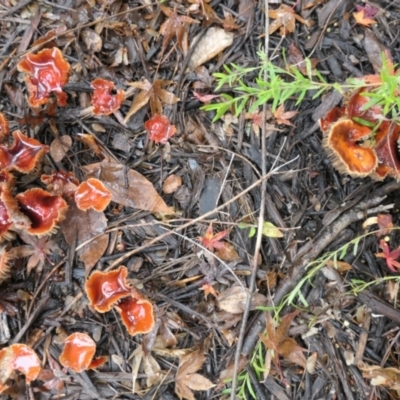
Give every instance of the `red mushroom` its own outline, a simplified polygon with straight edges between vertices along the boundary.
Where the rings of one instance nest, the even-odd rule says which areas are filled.
[[[43,155],[49,151],[49,147],[40,143],[36,140],[25,136],[19,131],[13,132],[14,142],[10,148],[0,144],[0,168],[5,168],[18,171],[22,173],[28,173],[34,170]]]
[[[129,297],[118,304],[115,308],[119,313],[121,317],[122,321],[126,328],[129,334],[133,336],[137,334],[142,334],[149,333],[152,329],[154,325],[154,318],[153,305],[147,300],[140,298],[133,297]]]
[[[353,176],[364,177],[374,172],[378,164],[378,159],[375,151],[372,147],[363,146],[360,142],[369,138],[371,134],[372,130],[349,119],[344,118],[331,125],[330,129],[324,135],[323,145],[332,161],[333,166],[341,173],[348,174]]]
[[[376,123],[380,121],[384,118],[383,113],[382,107],[378,105],[374,105],[365,110],[365,106],[371,99],[367,95],[369,90],[366,88],[361,88],[354,93],[349,99],[347,103],[346,110],[346,114],[350,119],[354,119],[357,123],[357,118],[363,120],[373,123]],[[364,93],[365,95],[361,95]]]
[[[16,198],[21,210],[31,221],[31,227],[27,228],[28,233],[39,236],[49,234],[54,232],[58,223],[64,219],[68,207],[67,204],[63,198],[59,196],[54,196],[40,188],[33,188],[17,195]]]
[[[75,201],[77,206],[80,210],[85,211],[91,208],[97,211],[103,211],[108,205],[112,199],[112,195],[110,191],[106,188],[102,182],[95,178],[89,178],[89,179],[81,183],[77,189],[75,193]]]
[[[116,302],[125,297],[130,296],[131,290],[126,281],[128,271],[126,267],[122,266],[115,270],[107,272],[95,271],[85,283],[85,291],[90,302],[90,306],[100,313],[104,313],[111,310],[112,307]]]
[[[91,85],[94,90],[92,97],[91,103],[93,107],[93,113],[97,115],[109,115],[118,110],[119,109],[124,98],[124,90],[117,90],[115,95],[111,93],[116,89],[114,83],[104,79],[98,78],[92,81]]]
[[[79,373],[89,368],[96,350],[96,345],[92,338],[84,333],[77,332],[72,334],[66,338],[64,343],[64,347],[59,359],[60,362],[63,366],[68,368],[77,373]]]
[[[41,174],[41,181],[46,185],[46,189],[53,195],[62,195],[68,197],[73,196],[79,184],[78,180],[72,172],[59,171],[55,171],[50,175]]]
[[[66,93],[62,91],[62,88],[68,81],[70,69],[70,64],[64,58],[61,52],[57,47],[42,50],[36,54],[29,53],[17,66],[18,70],[28,74],[25,78],[29,93],[29,102],[32,107],[37,107],[47,103],[52,92],[56,94],[58,102],[61,106],[65,106],[67,101],[67,97]]]
[[[144,125],[149,134],[149,139],[157,143],[166,144],[169,139],[176,133],[176,127],[170,123],[169,119],[166,116],[157,114],[147,121],[146,121]]]
[[[327,113],[325,117],[321,118],[319,121],[320,129],[324,132],[328,129],[331,124],[338,121],[344,114],[344,107],[334,107]]]

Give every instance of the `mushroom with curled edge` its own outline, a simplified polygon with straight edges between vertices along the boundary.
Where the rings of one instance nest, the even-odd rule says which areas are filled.
[[[114,307],[118,312],[124,325],[131,336],[148,333],[153,329],[155,321],[154,316],[153,306],[151,302],[142,298],[143,297],[137,294],[133,294],[132,296],[123,300]]]
[[[371,128],[359,124],[347,118],[343,118],[330,125],[329,129],[324,134],[323,145],[333,165],[340,173],[358,177],[366,177],[375,171],[378,165],[378,158],[375,149],[366,144],[366,140],[370,138],[372,132]]]
[[[177,131],[175,126],[171,124],[170,120],[166,116],[157,114],[153,116],[153,117],[146,121],[144,125],[146,130],[147,130],[149,135],[149,139],[157,143],[166,144],[171,137],[175,135],[176,131]]]
[[[98,78],[91,82],[91,85],[94,90],[92,97],[91,102],[93,109],[93,113],[96,115],[109,115],[113,113],[119,109],[121,105],[124,98],[124,90],[118,89],[115,94],[111,93],[116,89],[114,83],[104,79]]]
[[[102,366],[108,359],[108,357],[102,356],[93,360],[94,355],[96,351],[96,344],[90,336],[84,333],[76,332],[65,338],[64,347],[59,359],[60,363],[65,367],[70,369],[74,372],[79,373],[87,369],[93,369]]]
[[[3,113],[0,113],[0,142],[3,142],[10,134],[8,122]]]
[[[131,295],[131,289],[127,283],[126,279],[128,272],[127,268],[121,265],[118,269],[106,272],[98,271],[93,272],[85,284],[85,291],[90,302],[89,306],[93,308],[100,313],[104,313],[110,311],[114,305],[116,303],[120,300]]]
[[[97,211],[104,211],[110,202],[112,198],[112,194],[105,186],[102,182],[95,178],[90,178],[80,184],[75,192],[75,201],[77,206],[80,210],[85,211],[91,208]]]
[[[57,98],[59,105],[64,106],[67,104],[67,97],[66,93],[62,91],[62,88],[68,81],[71,66],[64,58],[59,48],[53,47],[41,51],[36,54],[30,53],[17,65],[18,71],[26,73],[25,81],[29,92],[29,104],[33,107],[38,107],[45,104],[49,101],[50,94],[54,92]]]
[[[31,220],[31,226],[27,228],[27,232],[30,234],[39,236],[52,234],[56,230],[58,223],[64,219],[68,208],[68,206],[64,199],[60,196],[55,196],[40,188],[33,188],[21,193],[17,194],[16,198],[22,213],[26,215]]]
[[[39,358],[33,349],[26,345],[17,343],[0,350],[0,393],[1,393],[8,388],[7,381],[11,378],[14,371],[18,371],[25,375],[26,383],[29,384],[38,377],[41,367]]]
[[[42,157],[49,151],[49,147],[32,138],[29,138],[19,131],[15,131],[13,133],[14,143],[10,146],[0,145],[0,168],[4,169],[13,170],[26,174],[35,170]]]

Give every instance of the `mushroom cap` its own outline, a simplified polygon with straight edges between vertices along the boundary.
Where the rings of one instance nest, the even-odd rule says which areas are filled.
[[[9,263],[11,256],[10,258],[9,252],[6,251],[6,247],[7,246],[3,245],[0,248],[0,283],[1,283],[6,279],[8,278],[10,273],[10,268]]]
[[[119,312],[121,319],[127,330],[129,334],[133,336],[137,334],[143,334],[147,333],[151,331],[155,323],[154,316],[153,306],[151,302],[147,300],[141,298],[129,297],[118,304],[115,308]]]
[[[10,377],[13,371],[12,363],[13,359],[13,351],[9,348],[11,347],[6,347],[0,350],[0,385],[3,386],[5,385],[7,381]]]
[[[368,88],[360,88],[350,97],[347,103],[346,108],[346,115],[351,119],[357,118],[368,121],[368,122],[375,123],[383,119],[383,112],[382,107],[378,105],[374,105],[368,108],[369,109],[364,109],[365,105],[371,100],[368,96],[361,94],[368,94],[369,90]]]
[[[19,131],[15,131],[13,134],[14,141],[11,147],[0,145],[0,168],[6,168],[9,170],[15,170],[24,173],[28,173],[34,170],[44,154],[49,151],[49,147],[40,143],[40,142],[24,135]]]
[[[324,135],[323,144],[334,167],[341,173],[361,177],[365,177],[374,172],[378,164],[378,158],[374,149],[370,147],[363,146],[359,142],[368,138],[371,134],[372,130],[351,120],[346,118],[342,118],[331,125],[329,129]]]
[[[67,95],[61,89],[68,81],[70,69],[70,64],[64,58],[61,52],[57,47],[44,49],[36,54],[30,53],[17,65],[18,71],[28,73],[25,79],[29,93],[29,102],[32,107],[37,107],[48,102],[51,91],[56,94],[59,104],[65,106],[67,102]]]
[[[92,81],[91,85],[94,91],[92,95],[91,103],[93,107],[93,113],[96,115],[109,115],[118,110],[120,107],[124,98],[124,91],[120,89],[116,91],[116,94],[112,94],[112,91],[115,90],[115,86],[113,82],[104,79],[98,78]]]
[[[149,139],[157,143],[166,144],[169,138],[171,138],[176,132],[176,127],[170,123],[170,120],[166,116],[157,114],[153,116],[153,117],[146,121],[144,125],[149,134]]]
[[[74,194],[79,184],[78,180],[72,172],[56,171],[49,175],[45,174],[41,175],[41,181],[46,185],[46,189],[53,195],[61,195],[69,197]]]
[[[130,296],[131,290],[126,281],[128,270],[124,265],[115,270],[107,272],[97,271],[93,272],[85,284],[85,291],[90,302],[90,306],[100,313],[104,313],[111,310],[111,309],[116,302],[125,297]]]
[[[97,211],[103,211],[107,207],[110,202],[112,198],[112,194],[105,186],[101,181],[95,178],[90,178],[80,184],[77,189],[75,193],[75,201],[77,206],[80,210],[85,211],[91,208]]]
[[[3,113],[0,113],[0,142],[4,141],[6,137],[8,137],[10,133],[9,128],[8,122]]]
[[[39,358],[34,350],[28,346],[24,344],[13,344],[9,347],[12,350],[13,356],[12,364],[11,365],[14,370],[17,370],[25,375],[27,384],[36,379],[40,372],[41,368],[40,362]]]
[[[327,113],[325,117],[319,119],[319,123],[321,131],[324,132],[328,129],[331,124],[338,121],[344,114],[344,107],[334,107]]]
[[[31,226],[27,229],[27,233],[39,236],[49,234],[54,232],[58,223],[62,221],[65,217],[68,206],[64,199],[59,196],[55,196],[40,188],[33,188],[17,195],[16,198],[21,210],[31,221]]]
[[[66,338],[64,343],[64,347],[59,359],[60,363],[65,367],[70,368],[73,372],[79,373],[89,368],[96,350],[96,345],[92,338],[88,335],[84,333],[77,332],[72,334]]]
[[[108,363],[109,357],[107,356],[100,356],[92,360],[88,368],[89,369],[95,369],[99,368],[105,364],[107,361]]]

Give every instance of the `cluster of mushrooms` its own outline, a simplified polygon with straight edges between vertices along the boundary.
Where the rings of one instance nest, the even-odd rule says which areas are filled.
[[[91,178],[80,183],[73,173],[62,171],[56,171],[48,175],[41,175],[41,180],[47,190],[37,187],[15,195],[15,173],[27,174],[38,170],[42,158],[49,151],[49,147],[32,138],[27,137],[20,131],[16,131],[11,134],[6,118],[0,112],[0,242],[11,241],[22,230],[37,237],[54,234],[58,224],[65,218],[69,203],[74,202],[79,209],[85,211],[91,209],[102,212],[112,200],[112,194],[99,179]],[[154,325],[153,305],[136,289],[130,286],[127,280],[128,269],[122,266],[116,270],[105,272],[95,271],[86,282],[85,289],[92,309],[102,313],[115,309],[120,314],[122,322],[130,335],[150,332]],[[37,112],[43,105],[48,114],[52,113],[57,105],[63,106],[67,105],[67,94],[61,90],[68,81],[71,67],[57,47],[43,50],[35,54],[28,54],[18,65],[18,71],[26,73],[25,80],[29,94],[29,105]],[[0,350],[0,394],[7,389],[15,371],[25,374],[27,384],[38,378],[41,370],[40,359],[32,348],[24,344],[13,344]],[[59,360],[64,367],[76,372],[99,367],[107,361],[108,357],[104,356],[93,359],[96,351],[95,342],[86,333],[76,332],[66,338]],[[124,91],[115,89],[114,83],[103,79],[95,79],[92,83],[93,92],[92,105],[94,114],[108,115],[118,110],[124,98]],[[4,244],[0,259],[0,283],[9,277],[9,262],[13,257],[11,251],[7,251]]]
[[[381,105],[373,105],[365,110],[365,106],[371,99],[365,95],[371,90],[373,85],[381,84],[379,75],[366,75],[363,80],[371,86],[362,88],[351,94],[344,105],[330,110],[324,118],[320,119],[320,127],[324,134],[323,139],[323,145],[333,165],[340,173],[358,177],[370,177],[375,180],[383,180],[387,175],[400,181],[400,160],[398,150],[400,131],[400,125],[384,117]]]

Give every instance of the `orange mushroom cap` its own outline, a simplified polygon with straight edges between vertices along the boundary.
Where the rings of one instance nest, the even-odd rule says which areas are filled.
[[[0,142],[4,141],[5,138],[10,134],[8,122],[3,113],[0,113]]]
[[[328,129],[331,124],[338,121],[344,114],[344,110],[345,111],[343,107],[334,107],[327,113],[325,117],[324,117],[319,120],[320,129],[324,132]]]
[[[323,144],[334,167],[341,173],[360,177],[364,177],[374,172],[378,164],[378,159],[375,150],[370,147],[364,147],[358,142],[368,138],[371,134],[371,129],[365,126],[359,124],[349,119],[344,118],[331,125],[330,129],[325,133],[324,137]]]
[[[10,377],[13,371],[18,371],[24,374],[26,378],[26,383],[28,384],[37,378],[41,369],[40,361],[35,351],[25,344],[14,344],[5,348],[0,351],[0,384],[5,389],[5,384]]]
[[[46,185],[46,189],[53,195],[63,195],[68,197],[72,196],[75,192],[79,184],[78,180],[72,172],[59,171],[55,171],[50,175],[41,174],[41,181]]]
[[[107,361],[108,363],[109,357],[107,356],[101,356],[94,359],[93,359],[88,367],[88,369],[95,369],[99,368],[105,364]]]
[[[34,350],[28,346],[24,344],[14,344],[9,347],[13,353],[12,368],[19,371],[25,375],[27,384],[36,379],[40,372],[41,368],[40,362],[39,358]]]
[[[40,142],[24,135],[19,131],[13,132],[14,142],[10,148],[0,144],[0,168],[5,168],[18,171],[22,173],[28,173],[34,170],[43,155],[49,151],[49,147],[40,143]]]
[[[66,93],[62,91],[62,87],[67,83],[70,70],[70,64],[64,58],[61,52],[58,48],[54,47],[53,48],[45,49],[35,54],[29,53],[17,66],[18,70],[28,74],[25,78],[30,96],[29,97],[30,106],[37,107],[48,102],[50,93],[54,92],[60,105],[65,106],[67,102],[67,97]]]
[[[75,201],[77,206],[80,210],[85,211],[91,208],[97,211],[103,211],[108,205],[112,199],[112,195],[110,191],[106,188],[102,182],[95,178],[90,178],[85,181],[81,183],[75,193]]]
[[[31,227],[27,228],[27,232],[34,235],[46,235],[54,232],[58,223],[64,219],[68,207],[67,204],[63,198],[59,196],[54,196],[40,188],[33,188],[17,195],[16,198],[21,210],[31,221]]]
[[[88,335],[84,333],[77,332],[72,334],[66,338],[64,343],[64,347],[59,359],[60,363],[65,367],[70,368],[73,372],[79,373],[89,368],[96,350],[96,345],[92,338]]]
[[[91,306],[98,312],[103,313],[110,311],[113,305],[122,298],[130,296],[131,292],[131,289],[126,282],[128,271],[126,267],[122,266],[115,270],[107,272],[95,271],[85,283],[85,290]]]
[[[166,116],[157,114],[147,121],[146,121],[144,125],[149,134],[149,139],[157,143],[166,144],[169,138],[171,138],[176,132],[176,127],[170,123],[170,120]]]
[[[118,110],[120,107],[124,98],[124,91],[120,89],[115,93],[117,94],[112,94],[112,91],[115,90],[115,86],[113,82],[104,79],[98,78],[92,81],[91,85],[94,90],[92,97],[91,103],[93,107],[93,113],[97,115],[109,115]]]
[[[128,333],[133,336],[137,334],[142,334],[147,333],[151,331],[153,327],[155,322],[154,317],[153,307],[152,303],[147,300],[131,297],[120,302],[115,308],[119,313],[121,317],[123,323],[127,329]]]
[[[361,88],[354,93],[349,99],[346,106],[346,112],[347,116],[351,119],[358,118],[374,123],[379,121],[383,119],[383,111],[382,107],[378,105],[374,105],[368,108],[369,109],[364,109],[365,105],[370,101],[370,97],[362,95],[363,93],[367,94],[369,90],[366,88]]]

